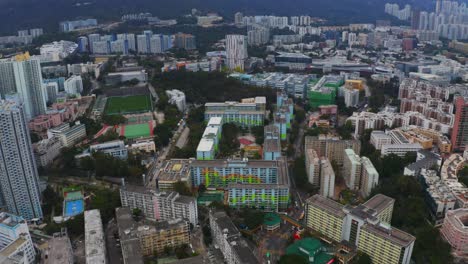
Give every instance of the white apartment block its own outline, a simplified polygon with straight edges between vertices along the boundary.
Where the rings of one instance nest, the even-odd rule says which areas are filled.
[[[53,137],[51,138],[42,140],[34,144],[33,145],[34,154],[35,156],[36,162],[38,166],[45,167],[52,163],[56,157],[57,158],[60,155],[62,147],[61,140],[57,137]]]
[[[403,157],[409,152],[417,152],[422,149],[421,145],[417,143],[410,143],[408,144],[399,144],[383,145],[381,151],[381,155],[383,156],[391,154],[395,154],[401,157]]]
[[[324,196],[325,197],[334,198],[335,192],[335,174],[332,166],[329,160],[325,158],[321,160],[321,164],[320,183],[320,189],[319,191],[320,195]]]
[[[101,215],[99,210],[95,209],[96,210],[89,210],[84,212],[85,228],[85,246],[86,264],[107,264],[106,245]]]
[[[361,158],[351,149],[345,149],[344,162],[343,172],[346,184],[347,187],[352,190],[358,190],[359,188],[360,181],[361,177]]]
[[[227,65],[229,69],[233,70],[237,68],[243,70],[245,62],[248,57],[247,48],[248,41],[247,36],[241,35],[226,35],[226,47],[227,61]]]
[[[392,143],[392,140],[390,136],[388,135],[383,131],[372,131],[370,141],[370,143],[374,146],[376,150],[381,150],[382,146],[384,145],[388,145]]]
[[[64,86],[65,90],[66,93],[72,95],[80,94],[83,90],[83,82],[81,76],[77,75],[73,75],[64,82]]]
[[[54,128],[48,130],[48,137],[50,138],[53,136],[57,136],[60,140],[63,147],[69,147],[73,146],[86,137],[86,128],[84,124],[80,124],[78,121],[74,126],[70,127],[71,126],[67,123],[64,124]]]
[[[139,208],[143,213],[147,219],[155,221],[156,220],[168,220],[178,218],[183,218],[188,220],[191,224],[196,225],[198,222],[198,211],[196,199],[192,197],[180,195],[176,192],[157,192],[138,186],[125,185],[120,190],[121,203],[123,207],[128,207],[132,209]]]

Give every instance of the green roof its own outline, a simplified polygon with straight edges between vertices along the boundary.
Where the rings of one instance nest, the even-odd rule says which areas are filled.
[[[277,225],[281,220],[279,216],[277,214],[273,213],[266,213],[264,217],[264,224],[268,226],[270,226]]]
[[[308,237],[297,241],[286,249],[286,254],[293,255],[293,254],[303,256],[307,259],[314,259],[308,263],[312,264],[325,264],[329,262],[333,257],[333,256],[326,253],[323,249],[321,242],[317,239]],[[305,253],[305,251],[308,252],[309,253]]]
[[[83,195],[82,195],[81,191],[75,191],[71,192],[67,192],[65,197],[64,198],[66,201],[77,200],[83,199]]]
[[[204,203],[218,201],[223,202],[224,198],[224,192],[205,192],[199,196],[197,200],[197,203]]]

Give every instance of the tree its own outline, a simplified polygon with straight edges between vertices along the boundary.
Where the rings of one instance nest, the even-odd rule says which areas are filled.
[[[302,123],[305,119],[306,115],[305,111],[302,109],[297,108],[296,110],[295,108],[295,119],[298,123]]]
[[[262,126],[256,126],[251,128],[251,131],[255,138],[255,143],[259,145],[262,145],[264,141],[264,127]]]
[[[309,262],[306,257],[298,255],[292,254],[288,255],[282,255],[279,261],[279,264],[308,264]]]
[[[361,252],[358,252],[357,257],[356,255],[355,260],[352,261],[352,264],[372,264],[372,260],[371,260],[370,256],[365,253]]]
[[[180,181],[179,181],[174,184],[174,190],[180,194],[183,195],[192,196],[192,193],[189,186],[184,182]]]
[[[38,134],[37,134],[34,132],[30,132],[31,143],[35,143],[40,141],[41,139]]]
[[[102,118],[102,122],[108,125],[114,126],[117,125],[122,124],[126,122],[126,118],[124,116],[115,114],[117,115],[104,115]]]
[[[155,138],[154,138],[156,146],[159,148],[167,146],[169,144],[170,140],[173,135],[172,129],[165,123],[154,128],[154,132]]]
[[[141,209],[137,208],[134,208],[132,211],[132,213],[133,217],[137,219],[141,217],[142,215],[142,213]]]

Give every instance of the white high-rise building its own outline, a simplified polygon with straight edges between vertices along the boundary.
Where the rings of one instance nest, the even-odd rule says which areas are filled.
[[[64,84],[65,92],[68,94],[80,94],[83,90],[83,84],[82,77],[78,75],[73,75],[64,82]]]
[[[242,70],[244,69],[244,65],[245,61],[248,57],[247,48],[247,37],[243,35],[226,35],[226,47],[227,61],[227,65],[229,69],[234,69],[238,68]]]
[[[321,162],[320,184],[320,192],[319,190],[320,195],[331,198],[334,198],[335,180],[335,174],[332,166],[329,160],[330,159],[322,159]]]
[[[89,51],[92,53],[94,53],[94,43],[100,41],[100,34],[90,34],[89,36],[88,34],[88,39]]]
[[[426,30],[428,29],[429,21],[429,16],[427,12],[423,11],[424,12],[420,12],[419,25],[419,30]]]
[[[35,59],[29,58],[29,55],[23,55],[21,59],[0,61],[0,94],[4,100],[6,95],[16,93],[18,94],[24,105],[25,112],[28,119],[32,118],[38,115],[44,114],[46,111],[46,97],[42,85],[43,83],[40,63],[39,59]]]
[[[32,147],[24,108],[19,98],[0,101],[0,174],[1,202],[9,212],[29,220],[43,217],[40,200],[39,184],[38,173]]]
[[[146,35],[137,35],[137,45],[138,53],[143,53],[141,54],[149,53],[149,46],[148,39]]]

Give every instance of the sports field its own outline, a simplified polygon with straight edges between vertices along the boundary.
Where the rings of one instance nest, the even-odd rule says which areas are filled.
[[[123,125],[119,126],[119,130],[118,131],[120,136],[125,136],[125,137],[130,139],[137,138],[148,137],[153,136],[154,123],[153,121],[141,124]]]
[[[133,95],[135,96],[115,97],[108,97],[104,113],[109,115],[116,114],[125,114],[138,113],[152,111],[152,104],[149,95]]]

